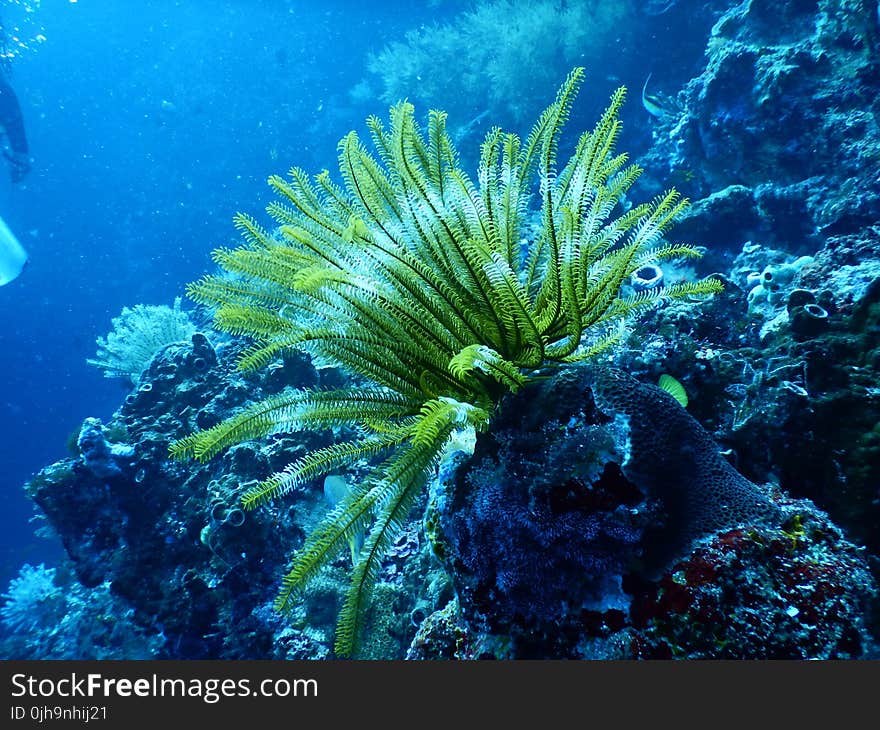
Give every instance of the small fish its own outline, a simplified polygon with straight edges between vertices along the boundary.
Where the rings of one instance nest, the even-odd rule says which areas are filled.
[[[682,384],[669,374],[664,374],[659,377],[658,386],[673,396],[678,403],[685,409],[688,404],[688,396]]]
[[[692,182],[696,177],[696,173],[690,168],[679,167],[674,169],[670,173],[670,180],[677,186],[681,186]]]
[[[352,489],[343,476],[335,475],[328,475],[324,481],[324,496],[330,504],[334,508],[346,498]],[[349,538],[349,544],[351,552],[352,564],[356,564],[359,554],[364,542],[364,531],[360,529],[357,533]]]
[[[664,14],[676,5],[676,0],[647,0],[643,9],[646,15],[653,16],[658,16]]]
[[[648,76],[643,86],[642,93],[642,103],[644,107],[651,115],[661,119],[670,116],[677,116],[682,110],[679,104],[673,99],[665,95],[658,93],[647,93],[647,87],[652,75],[652,71]]]

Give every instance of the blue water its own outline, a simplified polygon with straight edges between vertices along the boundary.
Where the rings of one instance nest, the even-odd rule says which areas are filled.
[[[60,547],[33,536],[32,509],[21,487],[40,468],[67,455],[67,441],[88,415],[108,419],[126,393],[123,381],[107,379],[85,360],[95,354],[95,337],[108,333],[112,316],[137,303],[169,304],[210,267],[209,251],[236,240],[231,218],[239,209],[258,216],[268,199],[265,177],[297,165],[311,171],[335,167],[337,140],[351,128],[361,129],[368,113],[384,115],[387,104],[379,99],[353,101],[349,92],[366,74],[366,56],[411,29],[453,16],[467,4],[460,2],[294,2],[286,0],[90,2],[43,0],[33,15],[30,30],[46,37],[13,59],[11,79],[24,111],[34,168],[23,184],[13,186],[0,168],[0,213],[31,254],[30,264],[18,280],[0,289],[0,512],[0,586],[5,586],[23,562],[54,562]],[[643,80],[662,55],[667,79],[683,82],[699,71],[705,34],[691,33],[692,45],[677,43],[671,24],[693,16],[686,13],[675,18],[645,19],[657,24],[657,46],[608,47],[609,69],[592,70],[581,102],[584,119],[593,119],[614,86],[625,82],[633,92],[624,117],[627,127],[621,147],[637,154],[650,144],[650,126],[637,98]],[[0,7],[7,18],[21,11],[21,3],[6,1]],[[448,78],[446,87],[454,95],[456,78]]]
[[[104,335],[123,306],[168,303],[208,267],[211,248],[234,240],[231,217],[239,209],[258,214],[266,200],[265,177],[296,164],[312,170],[333,164],[336,140],[368,112],[350,107],[347,91],[361,77],[365,43],[410,22],[414,8],[377,17],[363,3],[256,1],[218,3],[205,0],[137,2],[77,2],[44,0],[36,15],[47,40],[14,60],[11,81],[22,105],[34,164],[23,185],[11,186],[5,168],[0,171],[0,213],[30,252],[30,263],[20,278],[0,290],[0,435],[0,511],[0,585],[5,585],[23,561],[51,560],[57,548],[33,537],[32,512],[21,486],[39,468],[67,455],[66,442],[85,416],[109,417],[124,397],[124,386],[84,362],[95,353],[95,336]]]

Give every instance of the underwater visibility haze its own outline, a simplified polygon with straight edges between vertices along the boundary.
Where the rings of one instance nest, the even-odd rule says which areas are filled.
[[[0,657],[11,659],[862,659],[877,657],[880,532],[880,16],[877,0],[476,0],[269,2],[0,0],[0,338],[3,530],[0,534]]]

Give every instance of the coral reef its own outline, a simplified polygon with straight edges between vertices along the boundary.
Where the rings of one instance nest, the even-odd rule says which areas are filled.
[[[737,243],[757,237],[767,245],[798,255],[814,251],[827,236],[843,234],[880,222],[880,187],[877,176],[880,135],[877,118],[880,31],[875,3],[864,0],[743,0],[725,13],[714,26],[707,45],[705,71],[690,81],[680,96],[685,113],[661,121],[655,134],[656,144],[646,159],[654,170],[661,165],[692,171],[689,187],[697,198],[716,198],[713,208],[726,207],[727,215],[704,216],[697,203],[690,224],[685,220],[682,230],[702,241],[727,245],[731,232],[740,237]]]
[[[453,580],[457,599],[426,620],[410,646],[410,658],[646,658],[669,657],[786,658],[863,658],[875,651],[867,619],[878,592],[863,549],[858,548],[810,501],[791,499],[775,489],[750,483],[721,460],[708,435],[664,390],[637,383],[623,373],[610,373],[585,371],[525,390],[507,403],[497,429],[478,437],[475,453],[450,482],[438,484],[434,504],[443,539],[434,544]]]
[[[731,7],[718,20],[707,42],[704,71],[693,78],[679,96],[683,114],[657,120],[654,147],[645,158],[646,167],[690,170],[687,189],[699,198],[679,225],[685,236],[706,243],[705,263],[722,273],[726,293],[693,309],[675,304],[648,315],[648,326],[636,333],[617,362],[649,382],[665,371],[681,379],[692,396],[689,410],[710,430],[739,470],[754,481],[773,481],[794,496],[810,498],[855,541],[868,547],[868,560],[875,577],[880,573],[880,500],[876,429],[880,414],[877,320],[880,273],[880,196],[876,160],[880,144],[877,117],[880,30],[876,2],[785,1],[748,0]]]
[[[320,640],[290,639],[290,630],[269,612],[258,611],[269,599],[289,546],[303,537],[302,522],[327,509],[318,492],[303,493],[300,505],[288,511],[267,510],[249,516],[245,527],[236,497],[238,484],[265,477],[274,465],[307,444],[317,445],[327,436],[312,434],[297,441],[281,436],[262,446],[244,444],[226,455],[223,462],[193,471],[167,461],[168,443],[196,424],[211,425],[254,392],[273,393],[287,387],[318,383],[318,373],[302,358],[290,357],[258,378],[230,374],[224,359],[235,355],[239,348],[220,340],[216,349],[204,334],[196,332],[189,342],[170,344],[158,352],[111,421],[101,429],[96,419],[88,419],[80,433],[80,455],[48,467],[27,484],[27,490],[60,538],[70,559],[70,567],[82,587],[98,590],[106,584],[116,600],[133,611],[133,624],[164,637],[155,655],[166,658],[265,658],[282,655],[286,645],[320,656]],[[274,633],[285,632],[285,640],[275,646]]]
[[[301,486],[283,509],[269,506],[247,514],[240,508],[239,489],[266,477],[292,458],[330,443],[330,432],[278,433],[263,443],[243,442],[212,463],[195,468],[167,460],[168,444],[197,426],[210,427],[252,396],[270,396],[291,388],[339,386],[341,380],[334,369],[315,370],[304,356],[289,354],[258,374],[240,374],[231,365],[244,346],[197,332],[187,341],[161,348],[108,424],[89,418],[80,430],[79,455],[44,468],[25,487],[63,544],[69,559],[63,566],[69,576],[63,590],[44,579],[41,584],[52,587],[46,605],[84,626],[92,622],[97,635],[107,615],[120,617],[113,637],[97,636],[76,644],[65,627],[53,629],[47,611],[26,614],[41,627],[33,634],[30,648],[6,642],[7,655],[70,658],[145,656],[170,659],[326,658],[332,654],[333,625],[347,582],[346,559],[335,560],[306,593],[303,606],[287,618],[274,611],[271,598],[290,551],[331,507],[316,482]],[[367,630],[378,638],[366,648],[370,658],[402,658],[417,628],[410,615],[424,616],[449,599],[448,585],[411,529],[392,548],[377,581],[382,598],[366,618]],[[24,604],[17,597],[4,611],[13,619]]]
[[[215,348],[203,333],[194,333],[190,343],[171,344],[158,353],[106,428],[95,419],[88,419],[82,430],[88,451],[42,470],[26,487],[65,546],[79,597],[108,593],[119,616],[129,616],[119,629],[119,642],[127,635],[132,642],[144,632],[157,636],[150,649],[158,658],[322,658],[331,655],[333,626],[347,578],[345,560],[335,561],[306,593],[303,607],[288,618],[282,618],[271,608],[271,597],[290,550],[330,507],[316,484],[303,486],[285,509],[267,507],[245,515],[238,502],[239,487],[264,478],[287,459],[328,442],[328,433],[280,434],[263,444],[244,443],[230,450],[220,461],[194,470],[166,460],[168,443],[196,424],[213,425],[252,394],[270,395],[286,388],[337,384],[338,375],[332,370],[314,371],[307,359],[292,355],[258,375],[241,376],[228,366],[241,348],[221,339]],[[370,658],[401,658],[417,629],[411,615],[424,616],[449,598],[446,583],[411,529],[393,547],[383,565],[377,588],[382,596],[365,620],[370,634],[378,637],[366,650]],[[82,658],[93,655],[83,646]]]
[[[440,530],[433,532],[433,546],[453,580],[461,614],[470,631],[502,636],[515,644],[516,657],[568,656],[571,649],[565,645],[582,610],[626,611],[629,599],[622,593],[621,580],[639,554],[645,529],[663,518],[658,506],[647,502],[643,494],[622,476],[619,466],[624,459],[613,436],[598,423],[606,420],[593,409],[584,371],[578,370],[548,382],[531,385],[504,404],[490,433],[479,435],[473,456],[444,482],[438,482],[432,495],[432,509]]]
[[[440,467],[376,568],[374,599],[365,612],[363,657],[425,659],[530,658],[664,658],[833,659],[877,657],[880,538],[880,188],[877,177],[878,20],[876,3],[859,0],[745,0],[707,4],[698,12],[717,20],[706,45],[705,64],[676,99],[681,110],[653,118],[655,146],[641,160],[647,170],[670,169],[698,199],[677,227],[677,236],[706,245],[701,270],[713,270],[725,289],[707,301],[681,299],[641,311],[643,319],[605,360],[630,374],[574,368],[549,371],[499,402],[490,427],[471,444],[476,428],[463,429],[436,455]],[[321,431],[278,429],[260,441],[245,440],[204,465],[168,462],[167,445],[196,429],[211,430],[249,402],[299,391],[362,386],[289,351],[255,373],[230,371],[245,347],[215,334],[192,333],[142,356],[148,368],[130,367],[136,385],[111,420],[87,419],[77,438],[78,455],[47,467],[26,486],[62,542],[70,559],[56,568],[26,567],[8,590],[0,614],[0,652],[9,657],[332,658],[334,623],[345,598],[352,561],[347,536],[286,617],[276,614],[271,599],[288,558],[332,509],[313,480],[294,484],[286,503],[243,512],[239,494],[309,454],[358,434],[346,424]],[[631,3],[484,3],[455,23],[417,32],[375,56],[373,70],[391,100],[414,94],[407,78],[420,73],[420,98],[479,125],[490,107],[511,120],[533,113],[546,86],[522,80],[556,74],[581,34],[605,36],[604,15],[575,28],[571,14],[603,5],[608,13],[632,13]],[[694,267],[647,260],[618,283],[624,299],[695,278]],[[498,37],[497,10],[534,14],[535,25],[517,25],[507,42],[463,44],[475,27]],[[536,28],[560,28],[566,29],[530,53],[555,53],[537,67],[516,56]],[[347,249],[364,242],[365,217],[346,216],[336,226]],[[680,380],[688,397],[687,413],[653,383],[666,373]],[[346,476],[354,482],[369,473],[367,461],[357,461]],[[541,221],[522,220],[525,239],[540,234]],[[453,70],[466,61],[481,69],[480,79]],[[667,175],[641,178],[660,193]],[[672,4],[662,18],[682,17],[682,4]],[[627,28],[623,48],[641,30]],[[438,66],[461,82],[450,86]]]
[[[625,90],[619,87],[592,130],[581,133],[572,155],[564,165],[558,161],[559,141],[584,75],[580,67],[572,70],[525,140],[496,127],[485,136],[475,183],[460,166],[442,112],[431,111],[423,134],[411,103],[392,106],[388,129],[375,117],[368,119],[375,155],[351,132],[340,143],[341,188],[324,172],[311,179],[300,169],[269,181],[283,202],[270,203],[268,211],[280,226],[274,237],[245,215],[236,218],[246,245],[214,253],[225,272],[191,284],[188,292],[197,302],[213,307],[217,329],[255,339],[238,364],[245,370],[265,366],[281,353],[298,347],[320,363],[336,365],[358,380],[356,386],[327,391],[292,391],[258,401],[218,424],[174,441],[169,454],[205,463],[236,443],[277,432],[348,426],[353,436],[300,457],[243,492],[242,507],[251,510],[330,471],[372,459],[373,469],[309,535],[284,580],[275,606],[288,612],[312,578],[359,534],[367,534],[353,566],[351,587],[339,615],[336,650],[342,657],[356,654],[378,569],[447,446],[461,430],[486,430],[498,401],[548,368],[596,358],[620,340],[630,319],[660,301],[718,293],[722,285],[713,279],[658,283],[631,295],[622,286],[635,273],[658,263],[700,257],[693,247],[666,242],[664,236],[686,205],[674,188],[646,203],[619,205],[642,172],[615,151]],[[539,202],[537,230],[527,216],[533,196]]]
[[[151,659],[159,651],[164,641],[162,634],[153,634],[133,621],[133,609],[111,592],[108,582],[89,589],[61,570],[25,564],[17,577],[11,581],[0,612],[0,656],[6,659]]]
[[[829,519],[810,502],[779,497],[775,500],[783,517],[779,524],[745,527],[720,532],[699,544],[691,553],[669,567],[651,590],[641,594],[631,612],[636,632],[631,647],[638,658],[821,659],[845,659],[870,657],[877,653],[867,627],[872,603],[876,596],[876,585],[867,566],[863,549],[856,548]]]
[[[789,254],[748,243],[733,262],[724,294],[693,309],[674,305],[647,315],[650,326],[634,334],[618,361],[642,379],[655,379],[663,372],[675,373],[692,396],[689,410],[708,427],[741,471],[756,481],[775,481],[791,494],[812,499],[855,539],[875,552],[880,548],[880,504],[875,429],[880,417],[880,360],[877,322],[880,309],[880,258],[877,253],[877,231],[870,227],[862,233],[833,237],[781,288],[759,302],[749,301],[750,273],[785,269],[794,260]]]
[[[776,488],[751,485],[717,462],[717,450],[665,391],[625,378],[609,385],[607,374],[576,368],[533,383],[503,403],[492,430],[479,435],[472,454],[465,438],[447,453],[429,495],[423,527],[410,521],[381,564],[374,601],[366,619],[365,657],[426,659],[542,657],[599,658],[661,657],[836,658],[871,656],[870,618],[875,592],[866,553],[849,542],[826,514],[804,499],[792,499]],[[238,508],[236,484],[263,477],[292,455],[326,442],[327,434],[277,434],[266,443],[246,442],[194,472],[163,458],[168,442],[194,422],[214,423],[252,393],[269,394],[290,386],[336,382],[334,371],[315,371],[305,359],[291,358],[266,372],[240,375],[227,368],[239,347],[220,338],[216,346],[198,332],[191,343],[170,345],[158,354],[129,398],[106,426],[86,425],[106,443],[134,447],[112,473],[95,474],[83,455],[46,468],[27,487],[68,548],[71,574],[63,590],[43,579],[46,610],[26,614],[44,628],[52,611],[76,618],[33,634],[26,646],[12,636],[3,644],[8,656],[156,656],[166,658],[330,658],[334,620],[345,592],[350,557],[345,550],[305,592],[303,603],[287,618],[277,615],[269,599],[289,545],[298,543],[329,507],[316,483],[298,488],[284,509],[270,506],[245,514]],[[737,320],[711,314],[718,301],[680,304],[654,313],[652,322],[687,345],[679,353],[696,367],[684,378],[699,413],[719,408],[710,387],[732,372],[721,367],[743,352],[698,361],[683,322],[698,323],[730,346]],[[722,520],[704,507],[695,511],[669,496],[678,479],[695,487],[704,464],[754,495],[754,506]],[[776,410],[749,420],[763,440],[800,397],[778,386],[765,397],[777,397]],[[683,545],[680,527],[697,514],[707,520]],[[810,486],[794,480],[809,473],[784,472],[787,488],[802,495]],[[91,627],[94,637],[79,645],[65,626]],[[778,464],[792,433],[770,438]],[[737,450],[749,467],[760,453],[741,442]],[[862,301],[850,309],[857,320],[876,310]],[[745,293],[732,292],[743,318],[749,317]],[[648,373],[660,363],[631,360],[634,369]],[[102,616],[121,616],[112,637]],[[695,488],[683,493],[705,505]],[[90,613],[79,604],[103,607]]]

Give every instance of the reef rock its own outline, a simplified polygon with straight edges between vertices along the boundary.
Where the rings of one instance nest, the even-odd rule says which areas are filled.
[[[413,657],[502,658],[615,658],[652,656],[821,657],[861,657],[873,649],[864,618],[877,591],[864,556],[811,502],[792,500],[773,487],[751,483],[724,460],[711,437],[668,393],[615,370],[578,368],[548,381],[528,386],[505,403],[491,432],[479,435],[473,456],[435,485],[427,518],[434,549],[450,574],[456,594],[455,601],[425,621],[409,651]],[[742,620],[723,629],[723,644],[713,645],[712,622],[727,611],[738,611]],[[710,602],[695,595],[716,586],[723,575],[730,587],[715,596],[714,613],[696,611]],[[681,581],[681,601],[669,607],[669,581]],[[763,641],[772,632],[785,632],[786,639]],[[749,624],[748,615],[762,616],[760,626]],[[692,608],[703,623],[689,619]],[[797,574],[797,589],[786,571]]]
[[[718,245],[737,244],[761,234],[768,245],[783,247],[795,254],[812,253],[826,236],[853,231],[880,221],[880,188],[878,174],[880,74],[880,33],[876,3],[865,0],[744,0],[724,14],[713,27],[707,46],[705,70],[689,82],[679,97],[684,110],[680,116],[669,116],[659,126],[651,155],[656,162],[688,173],[687,192],[698,200],[726,195],[725,215],[694,216],[685,221],[678,234]],[[730,216],[736,217],[740,241],[730,241]],[[719,199],[709,207],[719,210]]]

